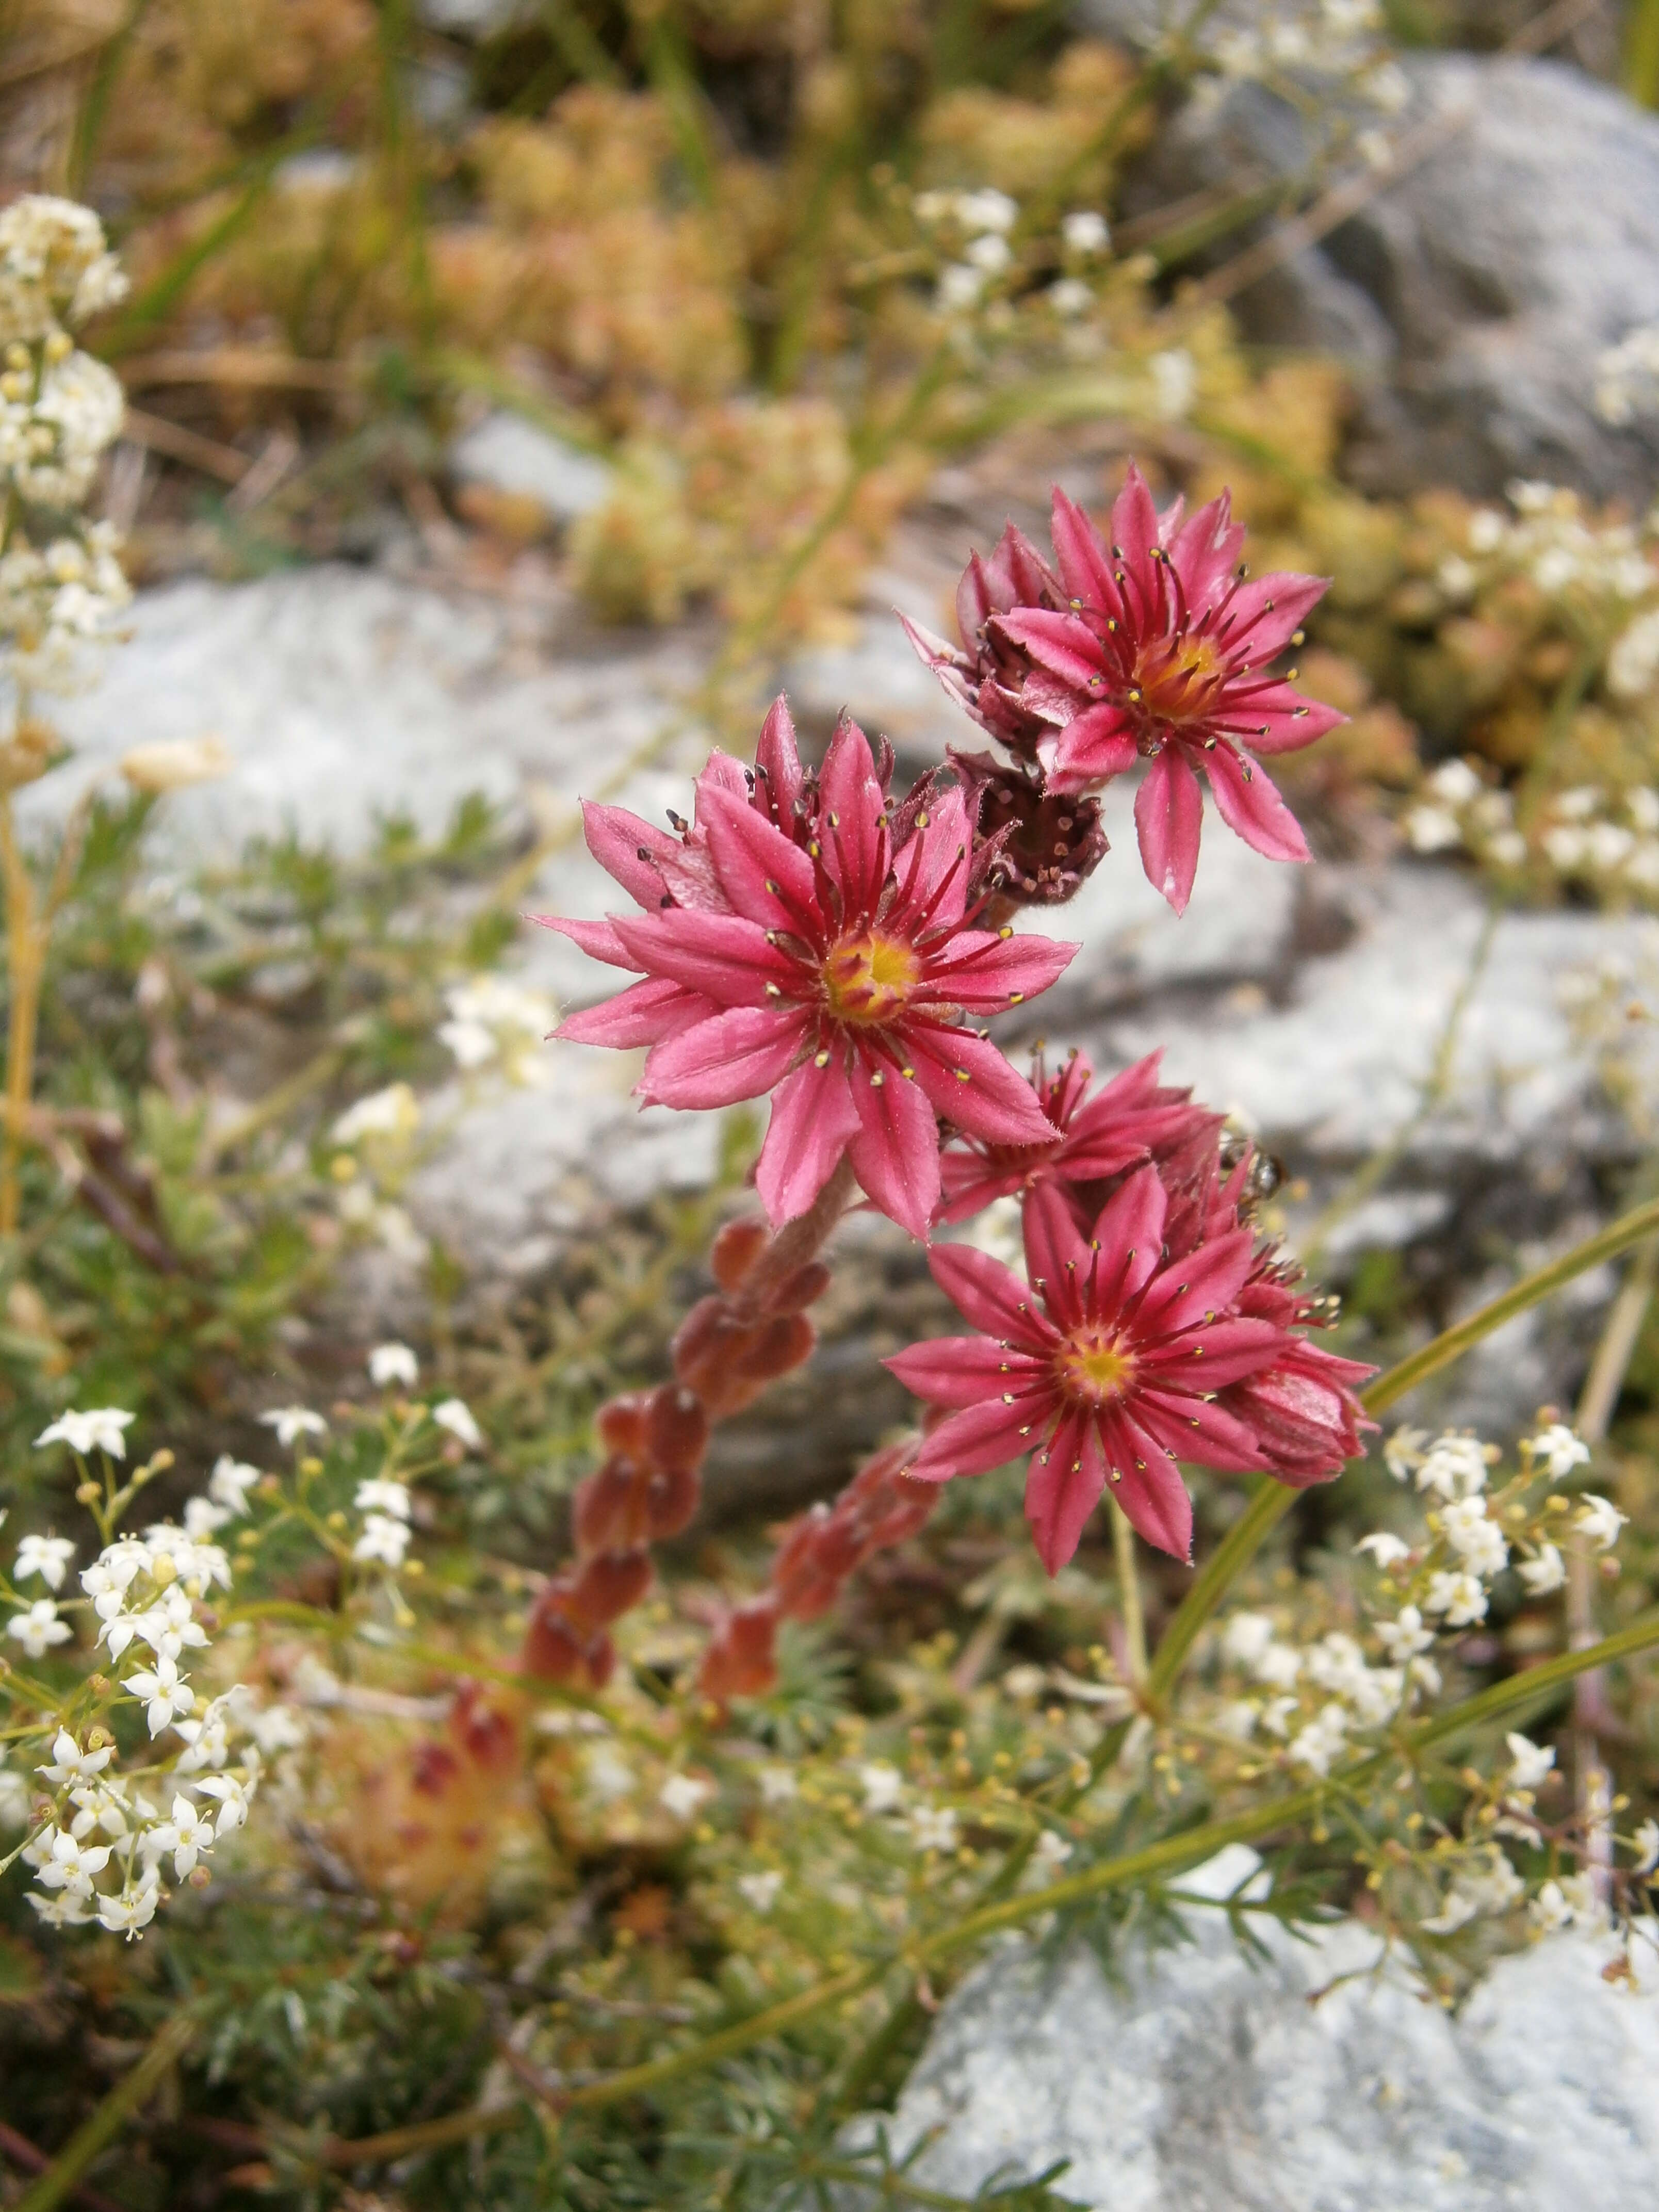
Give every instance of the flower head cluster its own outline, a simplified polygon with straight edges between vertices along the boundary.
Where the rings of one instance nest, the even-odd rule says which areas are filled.
[[[1026,1504],[1041,1554],[1051,1574],[1073,1556],[1087,1518],[1106,1486],[1146,1540],[1183,1559],[1190,1550],[1191,1506],[1176,1464],[1182,1457],[1224,1471],[1265,1471],[1295,1485],[1330,1479],[1358,1449],[1360,1418],[1352,1391],[1370,1370],[1323,1351],[1295,1331],[1316,1313],[1292,1271],[1258,1243],[1242,1215],[1249,1161],[1223,1180],[1212,1126],[1207,1164],[1146,1163],[1122,1175],[1091,1219],[1080,1200],[1098,1188],[1096,1170],[1081,1186],[1043,1177],[1027,1188],[1023,1206],[1027,1281],[969,1247],[939,1247],[931,1257],[934,1277],[983,1335],[921,1344],[886,1363],[918,1395],[951,1411],[926,1439],[908,1471],[921,1480],[945,1480],[1030,1455]]]
[[[985,728],[1041,767],[1046,794],[1087,796],[1115,776],[1146,765],[1134,809],[1141,854],[1148,878],[1181,912],[1189,899],[1200,848],[1202,771],[1224,821],[1268,857],[1297,861],[1309,857],[1301,830],[1255,758],[1305,747],[1344,717],[1304,696],[1272,668],[1327,586],[1319,578],[1274,574],[1251,581],[1237,562],[1244,531],[1232,522],[1225,495],[1187,519],[1180,501],[1160,518],[1145,480],[1133,466],[1112,512],[1109,543],[1062,492],[1054,494],[1054,573],[1017,532],[1006,533],[994,564],[970,568],[958,601],[961,650],[909,624],[917,650]]]
[[[483,975],[451,986],[445,994],[448,1017],[437,1033],[463,1073],[471,1073],[486,1067],[498,1068],[516,1087],[538,1087],[546,1080],[545,1063],[537,1050],[552,1026],[556,1011],[547,994],[502,975]]]
[[[600,959],[643,976],[611,1002],[566,1020],[556,1035],[577,1042],[650,1048],[639,1093],[650,1103],[708,1109],[773,1093],[771,1120],[757,1170],[758,1189],[775,1222],[805,1212],[846,1155],[867,1196],[902,1225],[924,1237],[940,1194],[939,1121],[998,1144],[1042,1144],[1054,1133],[1032,1091],[967,1018],[998,1012],[1036,997],[1060,975],[1077,947],[979,926],[984,870],[961,790],[927,781],[901,803],[890,799],[890,754],[878,763],[861,729],[843,720],[817,775],[804,770],[782,702],[769,715],[753,773],[717,753],[698,779],[696,821],[667,836],[618,807],[586,807],[588,847],[644,911],[598,923],[540,916]]]
[[[77,513],[90,490],[100,460],[120,429],[124,404],[120,383],[106,366],[76,347],[70,332],[82,320],[120,297],[125,287],[94,212],[67,201],[34,194],[0,211],[0,485],[6,492],[3,527],[0,529],[0,637],[10,646],[18,684],[37,688],[66,680],[79,642],[101,634],[131,595],[116,559],[114,534]]]

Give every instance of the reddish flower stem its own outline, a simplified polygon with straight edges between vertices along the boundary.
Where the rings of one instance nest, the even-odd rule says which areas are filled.
[[[525,1637],[519,1666],[530,1677],[594,1689],[603,1686],[615,1665],[611,1625],[646,1595],[654,1577],[649,1547],[684,1529],[701,1501],[701,1472],[713,1424],[744,1408],[774,1380],[805,1363],[817,1340],[807,1310],[828,1285],[830,1273],[816,1255],[856,1193],[851,1164],[844,1157],[810,1210],[773,1233],[756,1217],[727,1223],[715,1238],[709,1261],[719,1289],[694,1307],[678,1331],[672,1346],[673,1378],[651,1391],[622,1394],[600,1407],[596,1424],[608,1456],[578,1487],[573,1503],[574,1558],[539,1591]]]

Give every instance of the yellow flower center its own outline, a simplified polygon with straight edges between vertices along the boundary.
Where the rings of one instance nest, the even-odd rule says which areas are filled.
[[[1094,1329],[1084,1329],[1071,1337],[1056,1356],[1061,1383],[1070,1395],[1103,1403],[1125,1391],[1134,1370],[1133,1354],[1121,1347],[1119,1340]]]
[[[1176,721],[1197,717],[1206,710],[1225,670],[1224,657],[1215,641],[1206,635],[1178,639],[1171,647],[1154,647],[1136,666],[1136,686],[1144,711],[1160,719]]]
[[[823,960],[823,978],[830,1012],[836,1021],[874,1027],[891,1021],[902,1009],[921,977],[921,962],[909,945],[868,930],[840,940]]]

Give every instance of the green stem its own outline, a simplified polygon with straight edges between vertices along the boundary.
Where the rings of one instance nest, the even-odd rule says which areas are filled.
[[[1632,1656],[1659,1645],[1659,1613],[1655,1612],[1588,1650],[1570,1652],[1489,1688],[1438,1717],[1404,1731],[1328,1782],[1314,1783],[1226,1818],[1204,1824],[1110,1859],[1045,1888],[987,1905],[900,1953],[846,1970],[697,2043],[575,2089],[566,2099],[566,2110],[603,2108],[657,2090],[857,1998],[896,1966],[919,1972],[988,1936],[1136,1882],[1200,1864],[1229,1843],[1257,1841],[1316,1814],[1329,1796],[1372,1778],[1387,1766],[1535,1704],[1586,1669]],[[377,2136],[325,2146],[321,2161],[333,2170],[348,2170],[460,2142],[518,2123],[517,2108],[465,2112]]]
[[[1145,1682],[1147,1673],[1147,1650],[1145,1617],[1134,1551],[1134,1531],[1115,1496],[1109,1497],[1115,1564],[1130,1682],[1138,1688]]]
[[[1500,1297],[1441,1334],[1375,1380],[1361,1395],[1367,1413],[1379,1413],[1484,1339],[1573,1279],[1659,1231],[1659,1199],[1629,1212],[1601,1232],[1527,1276]],[[1298,1494],[1295,1491],[1264,1477],[1248,1508],[1192,1583],[1159,1644],[1148,1678],[1148,1692],[1154,1704],[1166,1696],[1200,1632],[1225,1594]]]
[[[198,2032],[199,2020],[193,2009],[179,2013],[164,2025],[137,2065],[112,2089],[49,2166],[15,2203],[14,2212],[51,2212],[72,2193],[88,2169],[146,2101],[170,2069],[181,2058]]]

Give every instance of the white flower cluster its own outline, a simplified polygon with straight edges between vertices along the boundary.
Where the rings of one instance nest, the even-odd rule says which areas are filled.
[[[76,347],[70,332],[85,318],[120,297],[125,286],[94,212],[69,201],[33,194],[0,211],[0,486],[6,495],[0,539],[0,635],[14,654],[14,682],[21,688],[60,687],[72,678],[77,647],[103,633],[131,596],[108,527],[89,524],[76,512],[90,490],[100,459],[120,429],[124,404],[120,383],[106,366]]]
[[[1659,897],[1659,793],[1642,784],[1616,797],[1591,786],[1578,787],[1558,794],[1552,803],[1537,844],[1540,855],[1562,878],[1592,881],[1604,892]],[[1478,860],[1503,867],[1518,866],[1528,858],[1528,843],[1516,825],[1513,800],[1508,791],[1488,785],[1468,762],[1455,760],[1442,763],[1425,780],[1424,795],[1406,814],[1401,826],[1413,849],[1423,855],[1465,849]],[[1659,609],[1636,625],[1650,624],[1656,671],[1659,671]]]
[[[1623,428],[1659,407],[1659,323],[1637,326],[1615,345],[1603,350],[1595,361],[1594,392],[1596,412],[1610,427]]]
[[[526,1088],[542,1087],[548,1079],[546,1056],[539,1050],[557,1016],[554,1002],[544,993],[501,975],[484,975],[453,985],[445,993],[450,1018],[440,1025],[438,1035],[464,1073],[471,1073],[487,1066],[498,1067],[513,1085]]]
[[[420,1265],[428,1256],[429,1247],[403,1205],[376,1188],[376,1179],[395,1188],[412,1161],[422,1116],[420,1103],[410,1085],[400,1081],[361,1098],[337,1119],[329,1133],[335,1146],[355,1149],[355,1160],[343,1153],[336,1169],[344,1176],[338,1202],[342,1219],[355,1230],[373,1233],[389,1251],[410,1265]],[[359,1166],[368,1169],[367,1176],[356,1173]]]
[[[1571,591],[1619,607],[1659,593],[1659,574],[1644,548],[1651,537],[1651,524],[1593,523],[1586,520],[1579,497],[1569,489],[1538,481],[1517,480],[1508,488],[1511,514],[1494,507],[1480,507],[1470,516],[1467,560],[1455,556],[1442,565],[1438,580],[1449,599],[1467,599],[1487,580],[1508,574],[1523,574],[1548,598]]]
[[[1492,1467],[1500,1455],[1472,1435],[1401,1429],[1389,1440],[1382,1455],[1390,1474],[1432,1501],[1425,1540],[1416,1546],[1386,1530],[1365,1535],[1357,1547],[1389,1582],[1394,1609],[1370,1624],[1383,1662],[1370,1662],[1356,1637],[1334,1630],[1306,1646],[1287,1640],[1266,1613],[1240,1612],[1228,1619],[1220,1642],[1224,1665],[1247,1677],[1250,1688],[1222,1707],[1220,1726],[1238,1741],[1261,1735],[1279,1740],[1291,1765],[1322,1778],[1346,1750],[1351,1731],[1378,1727],[1419,1695],[1436,1696],[1443,1685],[1439,1667],[1431,1654],[1438,1638],[1486,1620],[1492,1582],[1511,1567],[1532,1595],[1546,1595],[1562,1587],[1567,1574],[1560,1546],[1543,1531],[1553,1523],[1551,1507],[1501,1516],[1486,1493]],[[1569,1427],[1554,1422],[1521,1444],[1521,1482],[1562,1480],[1589,1460],[1588,1449]],[[1611,1547],[1626,1517],[1605,1497],[1581,1495],[1570,1525],[1583,1541],[1600,1551]]]
[[[1527,843],[1515,824],[1513,803],[1509,792],[1488,785],[1467,761],[1455,760],[1441,763],[1425,780],[1424,795],[1406,815],[1402,825],[1412,850],[1425,855],[1464,848],[1480,859],[1504,866],[1518,866],[1527,859]]]
[[[981,306],[991,284],[1012,269],[1014,254],[1008,238],[1019,216],[1019,204],[1005,192],[989,187],[970,191],[922,191],[913,204],[917,219],[927,228],[954,234],[956,258],[946,262],[939,276],[935,297],[935,310],[947,317],[969,314]]]
[[[1194,40],[1216,74],[1200,82],[1197,96],[1200,105],[1212,105],[1227,86],[1248,81],[1282,86],[1287,79],[1346,79],[1355,96],[1385,115],[1397,114],[1407,103],[1411,88],[1402,71],[1383,57],[1384,10],[1373,0],[1304,0],[1304,4],[1250,10],[1245,21],[1236,13],[1218,12],[1215,20],[1183,30],[1183,40]]]
[[[0,1770],[0,1820],[31,1830],[15,1853],[35,1874],[31,1905],[55,1927],[93,1922],[132,1937],[155,1917],[167,1864],[179,1881],[191,1878],[218,1841],[244,1823],[267,1755],[299,1740],[285,1708],[260,1709],[245,1684],[210,1698],[194,1688],[190,1672],[211,1644],[206,1613],[213,1590],[230,1588],[231,1565],[213,1534],[240,1511],[260,1472],[222,1457],[204,1493],[187,1501],[181,1522],[152,1522],[141,1534],[115,1534],[77,1577],[82,1598],[61,1597],[78,1546],[57,1534],[27,1534],[18,1545],[9,1587],[40,1582],[50,1594],[23,1601],[5,1624],[7,1637],[35,1661],[73,1638],[64,1607],[86,1607],[116,1684],[109,1703],[137,1705],[152,1746],[170,1736],[170,1743],[131,1774],[111,1772],[116,1747],[102,1727],[56,1719],[42,1725],[39,1793],[15,1767]],[[132,1415],[115,1407],[66,1413],[36,1440],[43,1447],[63,1442],[81,1459],[94,1451],[122,1460]]]

